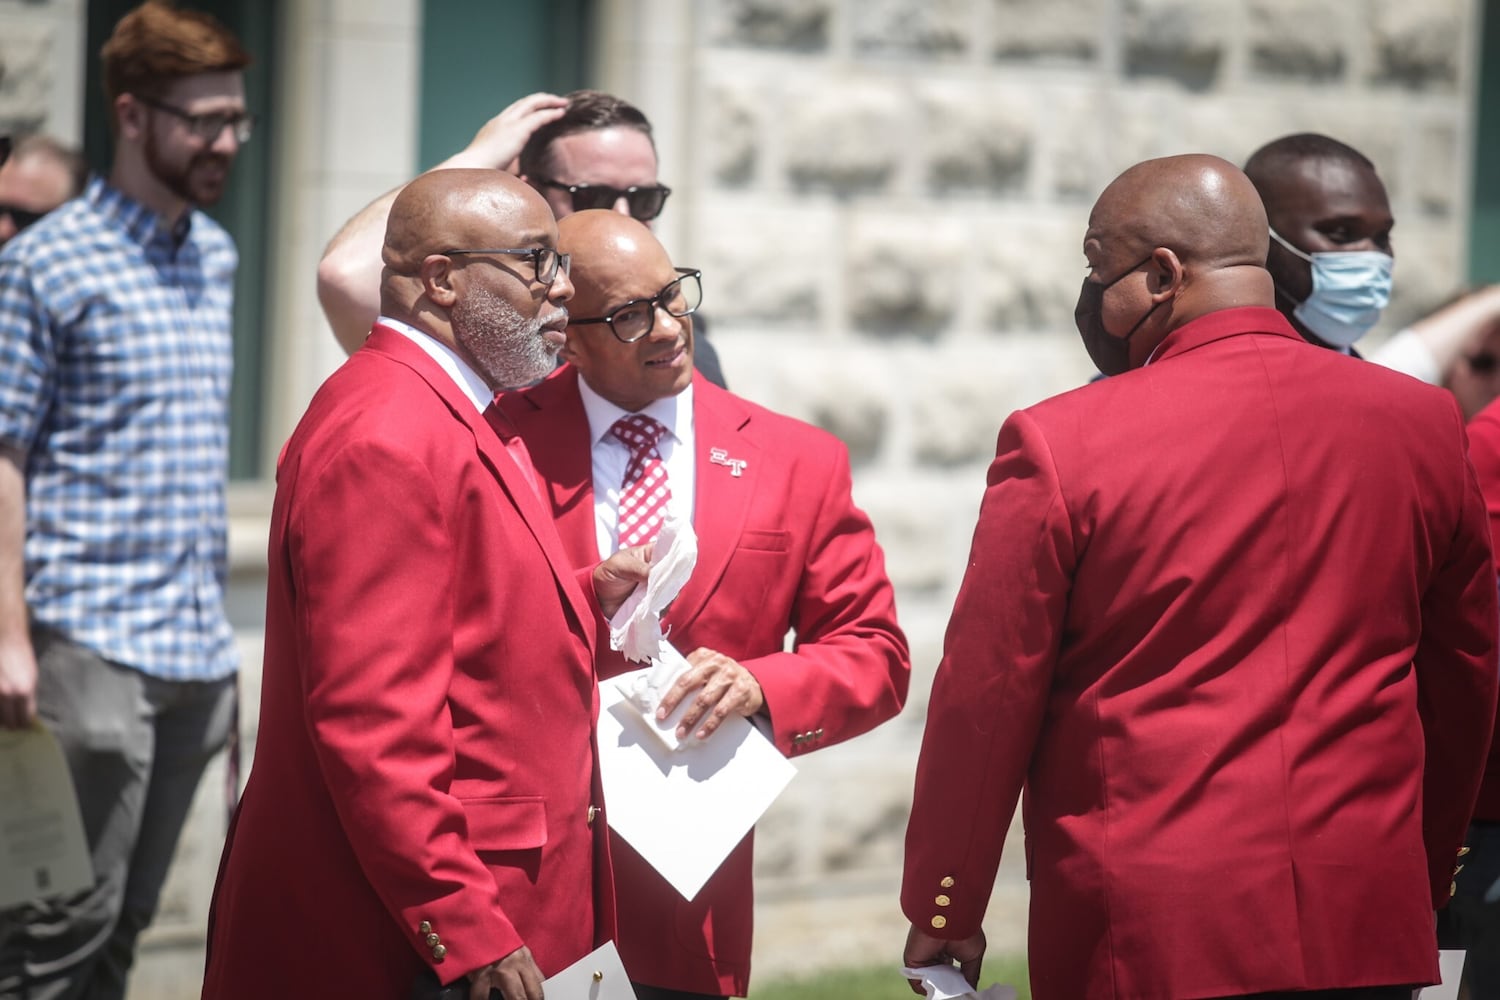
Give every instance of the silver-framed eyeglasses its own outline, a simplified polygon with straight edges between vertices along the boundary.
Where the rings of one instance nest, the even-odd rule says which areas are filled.
[[[571,255],[561,253],[551,248],[479,248],[477,249],[449,249],[441,252],[445,256],[476,255],[503,255],[520,257],[531,262],[535,272],[535,279],[539,284],[551,286],[560,270],[564,274],[570,273]]]
[[[211,144],[216,141],[225,127],[229,127],[237,143],[244,144],[252,137],[257,116],[244,111],[203,113],[199,114],[192,113],[169,103],[136,93],[135,98],[147,106],[175,116],[186,123],[190,132],[199,140]]]
[[[602,317],[569,319],[569,326],[596,324],[606,324],[617,339],[624,343],[633,343],[646,337],[653,331],[657,310],[661,309],[675,318],[682,318],[695,312],[702,300],[701,271],[691,268],[674,268],[679,277],[665,286],[654,296],[632,300],[617,307]]]

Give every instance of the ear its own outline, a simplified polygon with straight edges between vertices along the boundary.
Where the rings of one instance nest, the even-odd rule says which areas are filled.
[[[1179,257],[1171,248],[1159,247],[1153,251],[1151,263],[1154,267],[1149,276],[1149,288],[1154,302],[1159,302],[1172,297],[1181,290],[1184,280],[1184,269]]]
[[[429,254],[421,263],[418,274],[422,283],[425,296],[436,305],[444,309],[451,309],[457,300],[458,294],[453,284],[452,259],[441,254]]]
[[[118,134],[120,138],[139,143],[147,127],[148,108],[136,99],[133,94],[125,93],[117,96],[112,105],[112,109],[118,123]]]

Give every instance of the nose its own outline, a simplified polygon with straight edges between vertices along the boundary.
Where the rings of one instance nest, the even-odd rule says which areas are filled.
[[[611,209],[620,214],[628,216],[631,214],[627,197],[623,195],[616,199]]]
[[[654,333],[662,334],[675,340],[679,338],[684,331],[686,318],[674,316],[662,304],[656,304],[656,317],[653,329]]]
[[[565,303],[573,297],[575,290],[569,275],[560,267],[547,291],[547,299],[557,304]]]

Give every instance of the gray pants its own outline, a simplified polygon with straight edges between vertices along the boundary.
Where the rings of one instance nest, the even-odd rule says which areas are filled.
[[[108,661],[45,628],[34,627],[32,637],[39,668],[38,713],[63,746],[75,784],[95,873],[95,885],[78,895],[40,901],[0,914],[0,1000],[99,1000],[123,997],[138,935],[152,920],[174,851],[201,776],[211,757],[224,747],[235,712],[235,678],[209,682],[176,682],[157,679]]]

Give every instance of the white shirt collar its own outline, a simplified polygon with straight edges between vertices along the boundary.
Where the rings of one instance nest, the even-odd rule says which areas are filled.
[[[377,319],[377,323],[400,333],[413,342],[432,358],[473,403],[481,414],[494,399],[494,392],[482,378],[451,348],[419,329],[401,321],[382,315]]]
[[[617,421],[630,413],[605,399],[590,387],[580,372],[578,382],[581,399],[589,424],[591,446],[597,446],[608,434]],[[681,393],[653,401],[638,412],[656,419],[666,427],[676,441],[684,441],[684,435],[681,430],[691,418],[693,402],[693,387],[691,383]]]

